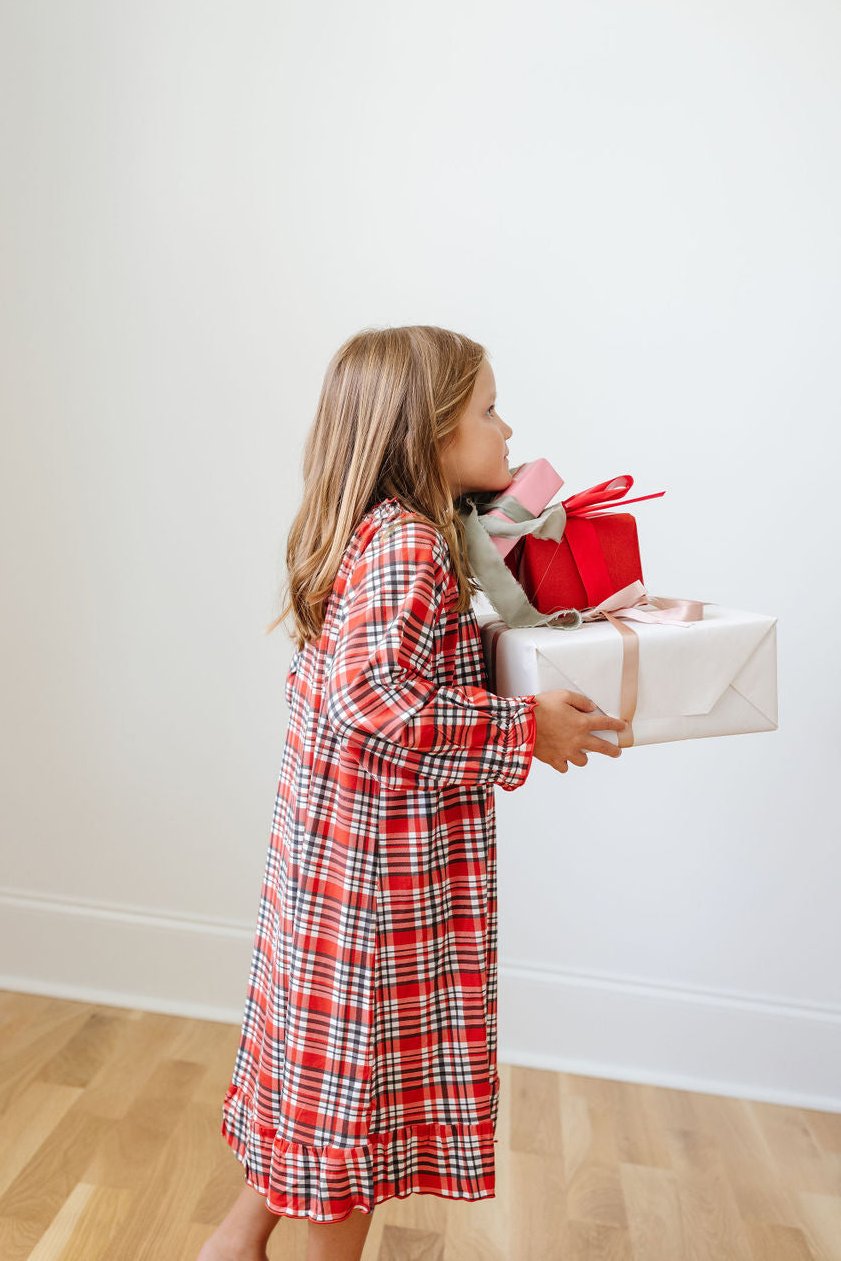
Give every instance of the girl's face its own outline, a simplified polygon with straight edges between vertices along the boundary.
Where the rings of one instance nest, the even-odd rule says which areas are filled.
[[[469,402],[449,445],[442,455],[442,464],[454,499],[462,494],[477,491],[504,490],[513,478],[508,465],[507,440],[514,432],[498,414],[495,407],[496,391],[494,374],[487,360],[482,361]]]

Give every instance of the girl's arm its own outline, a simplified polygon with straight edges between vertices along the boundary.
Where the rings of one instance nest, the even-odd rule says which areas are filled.
[[[501,697],[477,686],[440,686],[435,680],[435,631],[449,583],[445,541],[433,527],[405,520],[379,531],[356,563],[326,687],[327,720],[341,739],[341,752],[387,788],[400,791],[496,783],[509,791],[523,784],[531,765],[536,731],[535,696]]]

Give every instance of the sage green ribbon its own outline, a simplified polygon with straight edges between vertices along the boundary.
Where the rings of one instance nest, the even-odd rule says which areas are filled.
[[[566,523],[566,513],[562,504],[550,505],[536,517],[532,516],[513,495],[504,493],[478,508],[472,497],[466,495],[459,509],[464,525],[470,565],[486,596],[504,622],[511,628],[550,625],[563,629],[575,629],[582,624],[582,613],[574,608],[543,614],[532,605],[522,587],[506,565],[491,536],[520,537],[529,534],[561,543]],[[508,521],[489,513],[496,508],[512,519]]]

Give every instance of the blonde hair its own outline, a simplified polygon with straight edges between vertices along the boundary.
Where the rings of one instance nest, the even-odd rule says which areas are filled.
[[[297,648],[320,636],[330,593],[348,543],[364,514],[380,500],[394,496],[415,519],[433,525],[446,539],[459,592],[456,610],[466,612],[478,585],[469,568],[463,523],[441,464],[441,454],[454,435],[486,353],[484,347],[465,336],[433,325],[365,328],[345,341],[329,362],[303,455],[303,498],[289,532],[286,550],[286,601],[279,616],[265,629],[267,634],[293,615]]]

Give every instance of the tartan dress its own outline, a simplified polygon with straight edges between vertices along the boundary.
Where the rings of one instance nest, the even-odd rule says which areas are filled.
[[[289,718],[263,881],[239,1048],[222,1109],[222,1133],[245,1168],[245,1179],[277,1214],[328,1222],[414,1192],[470,1201],[494,1196],[494,1136],[498,1112],[497,1031],[497,921],[494,786],[515,790],[528,777],[535,741],[535,696],[500,697],[488,691],[479,625],[472,609],[459,615],[452,607],[458,594],[446,540],[434,527],[412,520],[397,499],[387,498],[366,511],[348,544],[330,595],[321,637],[294,653],[286,684]]]

